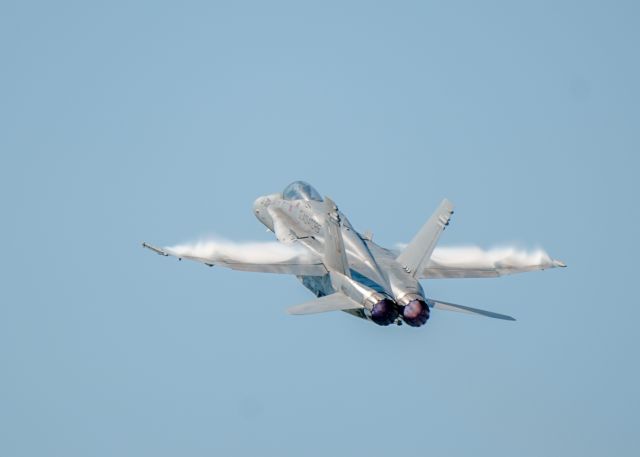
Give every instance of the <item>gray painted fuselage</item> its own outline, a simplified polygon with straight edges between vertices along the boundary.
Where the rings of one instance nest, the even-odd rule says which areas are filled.
[[[365,286],[391,299],[402,306],[416,299],[425,300],[424,292],[418,280],[409,274],[396,260],[396,254],[376,244],[356,231],[343,213],[339,212],[342,236],[352,279]],[[275,233],[279,240],[286,243],[296,242],[302,244],[321,259],[325,250],[324,227],[326,215],[323,202],[302,199],[286,200],[282,194],[272,194],[257,198],[254,204],[254,214],[268,229]],[[336,292],[328,274],[321,276],[297,276],[303,285],[319,298]],[[366,310],[349,310],[349,312],[360,317],[367,318]]]

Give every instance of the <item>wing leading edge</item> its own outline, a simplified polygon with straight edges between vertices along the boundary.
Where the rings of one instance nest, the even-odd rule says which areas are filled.
[[[321,260],[314,256],[308,255],[300,256],[281,261],[268,261],[250,262],[237,258],[226,256],[222,258],[211,258],[184,253],[179,253],[169,248],[160,248],[143,242],[142,246],[162,256],[173,256],[180,260],[184,259],[196,261],[204,264],[208,266],[221,266],[240,271],[272,273],[298,275],[321,276],[328,273]]]

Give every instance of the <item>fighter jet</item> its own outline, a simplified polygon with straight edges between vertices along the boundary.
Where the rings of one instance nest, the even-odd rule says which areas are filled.
[[[279,242],[292,247],[285,258],[274,258],[270,255],[254,256],[249,261],[241,256],[209,254],[174,248],[159,248],[143,242],[144,247],[164,256],[172,256],[197,261],[209,266],[218,265],[237,270],[295,275],[317,298],[287,309],[290,314],[303,315],[340,310],[382,326],[405,323],[412,327],[421,327],[429,318],[431,308],[468,313],[506,320],[516,320],[510,316],[433,299],[426,296],[420,280],[442,278],[482,278],[557,267],[566,267],[564,263],[546,256],[523,262],[488,262],[472,258],[451,260],[431,258],[441,234],[449,224],[453,211],[453,204],[445,198],[411,241],[401,252],[379,246],[369,233],[360,234],[329,197],[323,197],[310,185],[302,181],[296,181],[287,186],[283,192],[260,197],[253,203],[253,211],[258,220],[274,233]]]

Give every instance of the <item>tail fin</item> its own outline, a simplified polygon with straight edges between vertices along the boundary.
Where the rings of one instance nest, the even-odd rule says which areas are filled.
[[[336,205],[330,198],[325,197],[324,247],[324,264],[328,271],[334,271],[342,274],[350,278],[351,277],[349,267],[342,237],[340,216]]]
[[[404,269],[414,277],[418,278],[424,267],[428,262],[442,232],[449,222],[450,218],[453,213],[453,205],[449,200],[444,199],[438,208],[420,230],[410,243],[396,259],[404,268]]]

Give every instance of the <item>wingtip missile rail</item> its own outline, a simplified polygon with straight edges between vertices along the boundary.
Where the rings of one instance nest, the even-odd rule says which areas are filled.
[[[154,252],[160,255],[165,256],[169,256],[169,254],[165,251],[161,249],[151,245],[143,241],[142,246],[145,248],[149,249]]]

